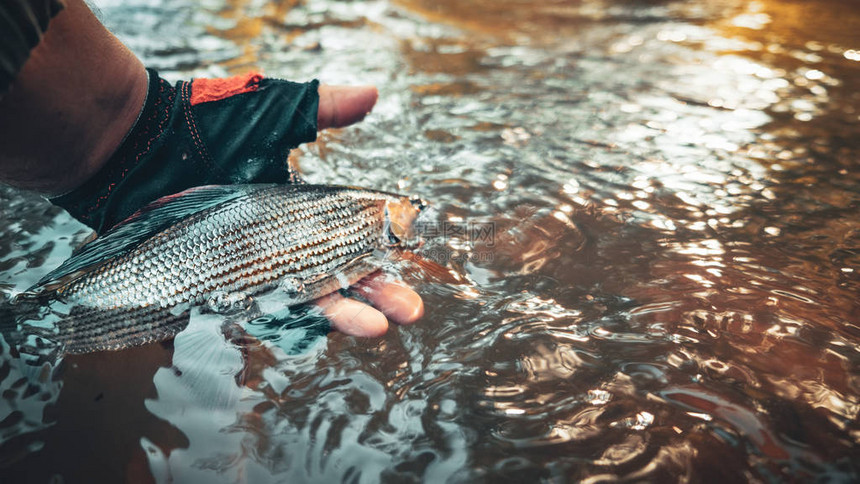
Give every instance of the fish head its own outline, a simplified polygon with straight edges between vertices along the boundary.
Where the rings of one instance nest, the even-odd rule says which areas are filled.
[[[419,198],[396,197],[386,200],[384,210],[384,217],[383,244],[388,247],[394,247],[408,249],[418,248],[422,240],[417,235],[414,227],[414,223],[420,212],[427,207],[427,203]]]

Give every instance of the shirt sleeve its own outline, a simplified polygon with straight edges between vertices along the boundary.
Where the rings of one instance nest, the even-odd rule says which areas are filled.
[[[29,57],[31,50],[38,44],[48,27],[49,21],[65,7],[63,0],[1,0],[0,5],[0,99],[5,95],[21,68]]]

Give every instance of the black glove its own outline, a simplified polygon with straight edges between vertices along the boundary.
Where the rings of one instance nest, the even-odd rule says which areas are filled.
[[[290,183],[298,179],[288,168],[288,151],[302,143],[316,140],[318,102],[318,80],[301,83],[265,78],[255,73],[224,79],[197,79],[190,82],[178,82],[175,87],[160,78],[154,70],[148,69],[149,87],[146,102],[138,120],[117,151],[99,172],[80,187],[68,193],[51,199],[53,203],[65,209],[75,218],[102,233],[153,200],[196,186],[247,183]]]

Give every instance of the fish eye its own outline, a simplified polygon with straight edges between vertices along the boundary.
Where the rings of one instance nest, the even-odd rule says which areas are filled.
[[[387,246],[397,246],[401,243],[401,239],[395,235],[393,228],[393,224],[387,223],[385,228],[384,235],[385,239],[384,241]]]

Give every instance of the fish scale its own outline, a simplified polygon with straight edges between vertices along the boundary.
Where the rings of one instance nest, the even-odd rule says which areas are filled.
[[[21,296],[21,301],[59,300],[73,308],[51,331],[33,329],[32,333],[64,345],[64,352],[73,353],[117,349],[173,337],[188,321],[182,315],[191,305],[231,303],[277,287],[285,278],[289,278],[289,304],[299,304],[322,296],[346,283],[351,284],[379,267],[379,261],[370,261],[373,250],[389,247],[392,223],[409,226],[420,208],[401,195],[356,188],[312,185],[253,185],[232,187],[203,187],[162,199],[91,244]],[[391,220],[392,213],[407,213],[406,220]],[[107,248],[103,258],[98,252],[101,246]],[[194,204],[199,202],[202,208],[194,211]]]
[[[158,288],[176,289],[194,273],[206,266],[221,267],[223,276],[236,278],[239,268],[262,261],[275,261],[275,254],[256,237],[238,235],[239,226],[230,227],[238,221],[235,217],[236,211],[244,211],[243,217],[254,217],[256,213],[248,213],[241,204],[225,206],[194,225],[204,224],[203,232],[194,242],[213,234],[209,240],[223,248],[213,254],[205,250],[206,245],[199,245],[203,250],[193,248],[183,257],[175,257],[170,247],[181,243],[184,237],[188,236],[188,226],[161,234],[141,247],[140,251],[155,256],[157,262],[153,262],[152,271],[142,273],[133,269],[135,263],[124,256],[105,267],[105,271],[111,278],[108,284],[93,283],[86,279],[71,285],[64,292],[67,296],[96,307],[110,307],[114,297],[120,300],[128,299],[142,303],[157,304],[164,298]],[[268,204],[271,211],[283,217],[260,220],[247,219],[260,224],[260,236],[276,234],[285,229],[299,230],[308,247],[297,251],[297,257],[307,265],[300,267],[289,267],[296,275],[309,277],[303,271],[311,270],[330,261],[325,255],[331,250],[329,235],[349,244],[351,255],[358,255],[366,250],[371,231],[360,232],[362,225],[381,230],[382,221],[377,217],[378,212],[364,211],[356,213],[355,207],[368,202],[376,204],[378,200],[350,200],[345,197],[333,197],[318,205],[317,217],[299,218],[300,225],[288,219],[289,210],[277,210],[278,204]],[[328,224],[332,227],[348,226],[347,234],[314,233],[310,225]],[[225,288],[224,278],[214,278],[205,289]],[[323,210],[331,206],[348,209],[344,211]],[[128,289],[117,284],[117,280],[127,280]],[[150,284],[152,278],[159,280],[159,285]],[[179,302],[200,302],[183,298]],[[290,198],[280,200],[285,204]]]

